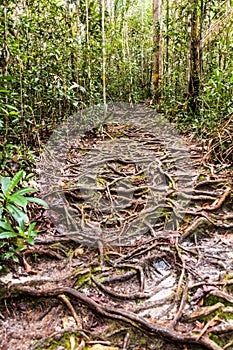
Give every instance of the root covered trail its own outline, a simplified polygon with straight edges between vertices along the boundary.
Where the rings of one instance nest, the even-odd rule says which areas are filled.
[[[101,127],[87,130],[79,137],[65,140],[59,143],[60,134],[51,142],[57,146],[45,154],[41,167],[41,180],[45,198],[51,205],[50,213],[41,213],[40,235],[34,247],[23,253],[22,260],[25,268],[1,277],[0,281],[2,310],[0,315],[3,332],[1,336],[1,349],[82,349],[86,346],[94,349],[97,343],[103,348],[138,349],[178,349],[181,343],[184,349],[233,349],[233,263],[232,242],[233,238],[232,183],[232,174],[230,170],[217,169],[202,163],[202,155],[197,145],[185,142],[170,128],[157,120],[145,125],[145,111],[138,112],[133,124],[124,110],[119,121],[108,121]]]

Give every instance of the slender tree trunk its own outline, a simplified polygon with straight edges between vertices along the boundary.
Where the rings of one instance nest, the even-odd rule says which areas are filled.
[[[79,0],[76,0],[76,33],[77,47],[79,50],[80,42],[81,39],[79,38],[80,34],[80,28],[79,11],[79,7],[80,5]],[[79,52],[76,52],[76,71],[75,69],[76,81],[77,86],[76,93],[76,97],[78,100],[79,96],[79,54],[80,50],[77,51]]]
[[[70,9],[70,0],[67,0],[66,5],[66,23],[68,30],[68,36],[73,37],[73,32],[72,15]],[[70,60],[71,76],[72,82],[76,82],[76,67],[77,53],[72,50],[70,53]],[[67,75],[66,78],[67,80]]]
[[[122,4],[123,8],[121,22],[122,41],[122,46],[123,62],[124,76],[127,76],[126,69],[126,22],[125,24],[126,19],[125,16],[126,12],[126,8],[125,1],[127,0],[123,0]],[[124,91],[128,90],[127,89],[127,86],[125,78],[124,80],[123,87]]]
[[[144,68],[144,42],[145,41],[141,40],[141,70],[142,84],[143,87],[144,83],[144,79],[145,75]],[[142,5],[141,10],[141,24],[142,32],[144,32],[144,9]]]
[[[4,36],[3,47],[0,59],[0,67],[2,75],[3,76],[7,76],[8,74],[8,65],[10,57],[10,53],[8,47],[8,42],[7,37],[8,33],[7,14],[7,4],[4,0],[3,6],[4,16]],[[4,116],[4,145],[8,144],[7,143],[9,127],[9,121],[8,116]],[[4,80],[4,87],[6,91],[7,89],[7,84]],[[8,99],[7,94],[5,98],[5,102],[6,104],[8,103]]]
[[[162,39],[161,35],[162,15],[162,1],[160,0],[153,0],[153,15],[154,37],[154,73],[153,77],[154,89],[154,99],[153,99],[155,103],[159,104],[160,95],[160,91],[159,90],[162,72]]]
[[[198,0],[191,0],[190,3],[190,22],[191,32],[190,55],[190,75],[188,84],[189,102],[189,107],[190,111],[194,114],[198,113],[199,107],[199,100],[198,102],[200,85],[199,70],[199,52],[198,47],[199,47],[198,24]]]
[[[201,0],[200,3],[200,17],[199,34],[199,75],[201,80],[203,69],[203,52],[201,46],[200,48],[201,39],[202,41],[203,30],[203,26],[205,14],[205,7],[204,0]]]
[[[106,110],[107,106],[106,101],[106,62],[105,43],[105,4],[105,0],[102,0],[101,20],[102,24],[102,82],[103,94],[104,112],[106,115]]]
[[[2,51],[0,59],[0,66],[2,73],[3,77],[7,75],[7,71],[10,55],[9,48],[8,50],[7,35],[7,6],[5,2],[4,3],[4,10],[3,8],[4,16],[4,37]]]
[[[166,40],[166,46],[165,63],[165,69],[166,79],[166,83],[168,83],[169,65],[169,34],[168,36],[169,30],[169,23],[170,9],[170,5],[169,1],[171,0],[166,0],[166,33],[167,31]]]
[[[88,85],[90,90],[91,90],[91,68],[90,51],[90,41],[89,24],[89,2],[90,1],[86,0],[85,4],[86,8],[86,39],[87,57],[87,69]],[[91,91],[89,91],[90,94]]]

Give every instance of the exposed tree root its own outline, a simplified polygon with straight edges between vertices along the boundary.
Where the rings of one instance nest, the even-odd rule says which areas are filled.
[[[126,323],[156,338],[162,338],[178,344],[195,344],[211,350],[223,350],[231,347],[232,313],[229,304],[233,302],[232,250],[231,231],[233,225],[232,202],[232,183],[227,172],[218,176],[211,166],[211,171],[192,169],[185,150],[170,131],[164,136],[144,131],[142,118],[138,125],[105,124],[103,133],[93,132],[92,139],[86,142],[89,136],[76,140],[76,145],[67,150],[62,139],[61,147],[44,159],[42,173],[45,185],[44,192],[52,208],[51,216],[58,227],[35,239],[35,246],[22,254],[26,277],[19,274],[0,277],[0,300],[27,295],[36,297],[57,298],[64,303],[78,325],[80,321],[76,303],[88,306],[81,311],[93,310],[92,317],[96,315]],[[120,347],[126,350],[129,343],[128,326]],[[221,347],[210,335],[224,336],[225,345]],[[32,259],[36,253],[38,261]],[[195,162],[199,155],[194,153]],[[86,344],[80,343],[81,348]]]
[[[180,332],[177,332],[169,327],[150,322],[143,318],[135,314],[128,311],[112,308],[105,305],[100,305],[90,298],[74,289],[67,287],[62,287],[44,290],[35,289],[30,287],[25,287],[23,286],[11,292],[18,293],[23,293],[28,294],[32,296],[45,297],[58,297],[59,295],[66,294],[75,298],[86,305],[95,312],[99,314],[104,317],[115,319],[124,322],[129,323],[133,326],[141,329],[152,334],[156,334],[162,337],[171,341],[182,343],[190,343],[204,345],[207,349],[214,350],[223,350],[223,348],[219,346],[213,341],[207,337],[203,336],[199,339],[199,335],[180,334]]]

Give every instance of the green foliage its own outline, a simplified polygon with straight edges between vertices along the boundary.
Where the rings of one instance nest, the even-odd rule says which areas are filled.
[[[232,16],[228,18],[221,18],[227,11],[227,2],[223,2],[218,0],[210,1],[196,1],[198,20],[198,35],[200,42],[207,35],[208,39],[204,43],[203,47],[199,51],[199,70],[200,88],[199,95],[196,101],[198,111],[194,114],[189,109],[189,103],[190,97],[188,91],[188,87],[190,68],[190,18],[189,14],[190,10],[190,2],[185,0],[178,4],[174,2],[168,9],[164,5],[164,15],[166,19],[164,22],[163,31],[164,45],[163,49],[164,69],[162,82],[161,86],[162,108],[172,121],[178,122],[181,129],[194,131],[198,136],[204,139],[212,139],[216,129],[218,129],[227,121],[228,117],[233,111],[232,96],[233,92],[232,75],[233,46],[232,37],[233,32],[232,25]]]
[[[47,1],[31,1],[20,4],[12,0],[5,3],[7,14],[7,21],[1,16],[2,30],[6,26],[7,35],[6,39],[10,54],[10,58],[6,74],[0,77],[0,113],[3,118],[0,127],[3,131],[4,137],[0,142],[4,147],[8,144],[16,144],[19,136],[24,147],[40,147],[40,140],[48,137],[58,123],[81,108],[102,102],[102,59],[101,8],[99,2],[94,0],[89,0],[87,10],[86,1],[74,2],[64,2],[55,0]],[[107,8],[105,13],[106,57],[106,64],[107,72],[106,77],[108,101],[139,101],[151,95],[151,89],[153,42],[153,35],[151,5],[139,2],[116,0],[114,5],[115,10]],[[0,38],[0,48],[4,43],[4,37]],[[4,5],[0,5],[2,14]]]
[[[0,181],[1,185],[0,200],[0,250],[4,247],[4,251],[1,256],[1,259],[13,258],[16,262],[17,257],[14,253],[25,248],[24,242],[31,244],[35,243],[32,237],[36,236],[38,231],[34,229],[36,224],[37,223],[29,223],[30,220],[28,216],[27,207],[29,202],[35,203],[46,208],[48,208],[47,204],[42,200],[38,198],[25,196],[28,194],[36,192],[35,188],[25,187],[17,189],[18,185],[24,176],[24,171],[22,170],[16,173],[12,179],[8,177],[1,177]]]

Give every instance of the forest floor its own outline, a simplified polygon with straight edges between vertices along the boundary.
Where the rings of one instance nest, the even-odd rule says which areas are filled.
[[[11,266],[11,272],[0,277],[0,322],[1,326],[0,345],[1,350],[67,349],[76,350],[88,349],[97,350],[137,349],[190,350],[207,349],[218,350],[233,349],[233,198],[232,169],[227,166],[210,165],[204,160],[202,148],[196,143],[178,135],[165,124],[144,124],[144,114],[139,113],[133,124],[124,113],[124,122],[107,122],[102,127],[89,130],[64,147],[65,140],[61,137],[55,138],[49,146],[56,144],[56,150],[50,147],[38,166],[43,197],[50,205],[50,211],[41,210],[34,214],[40,233],[34,244],[22,253],[20,266]]]

